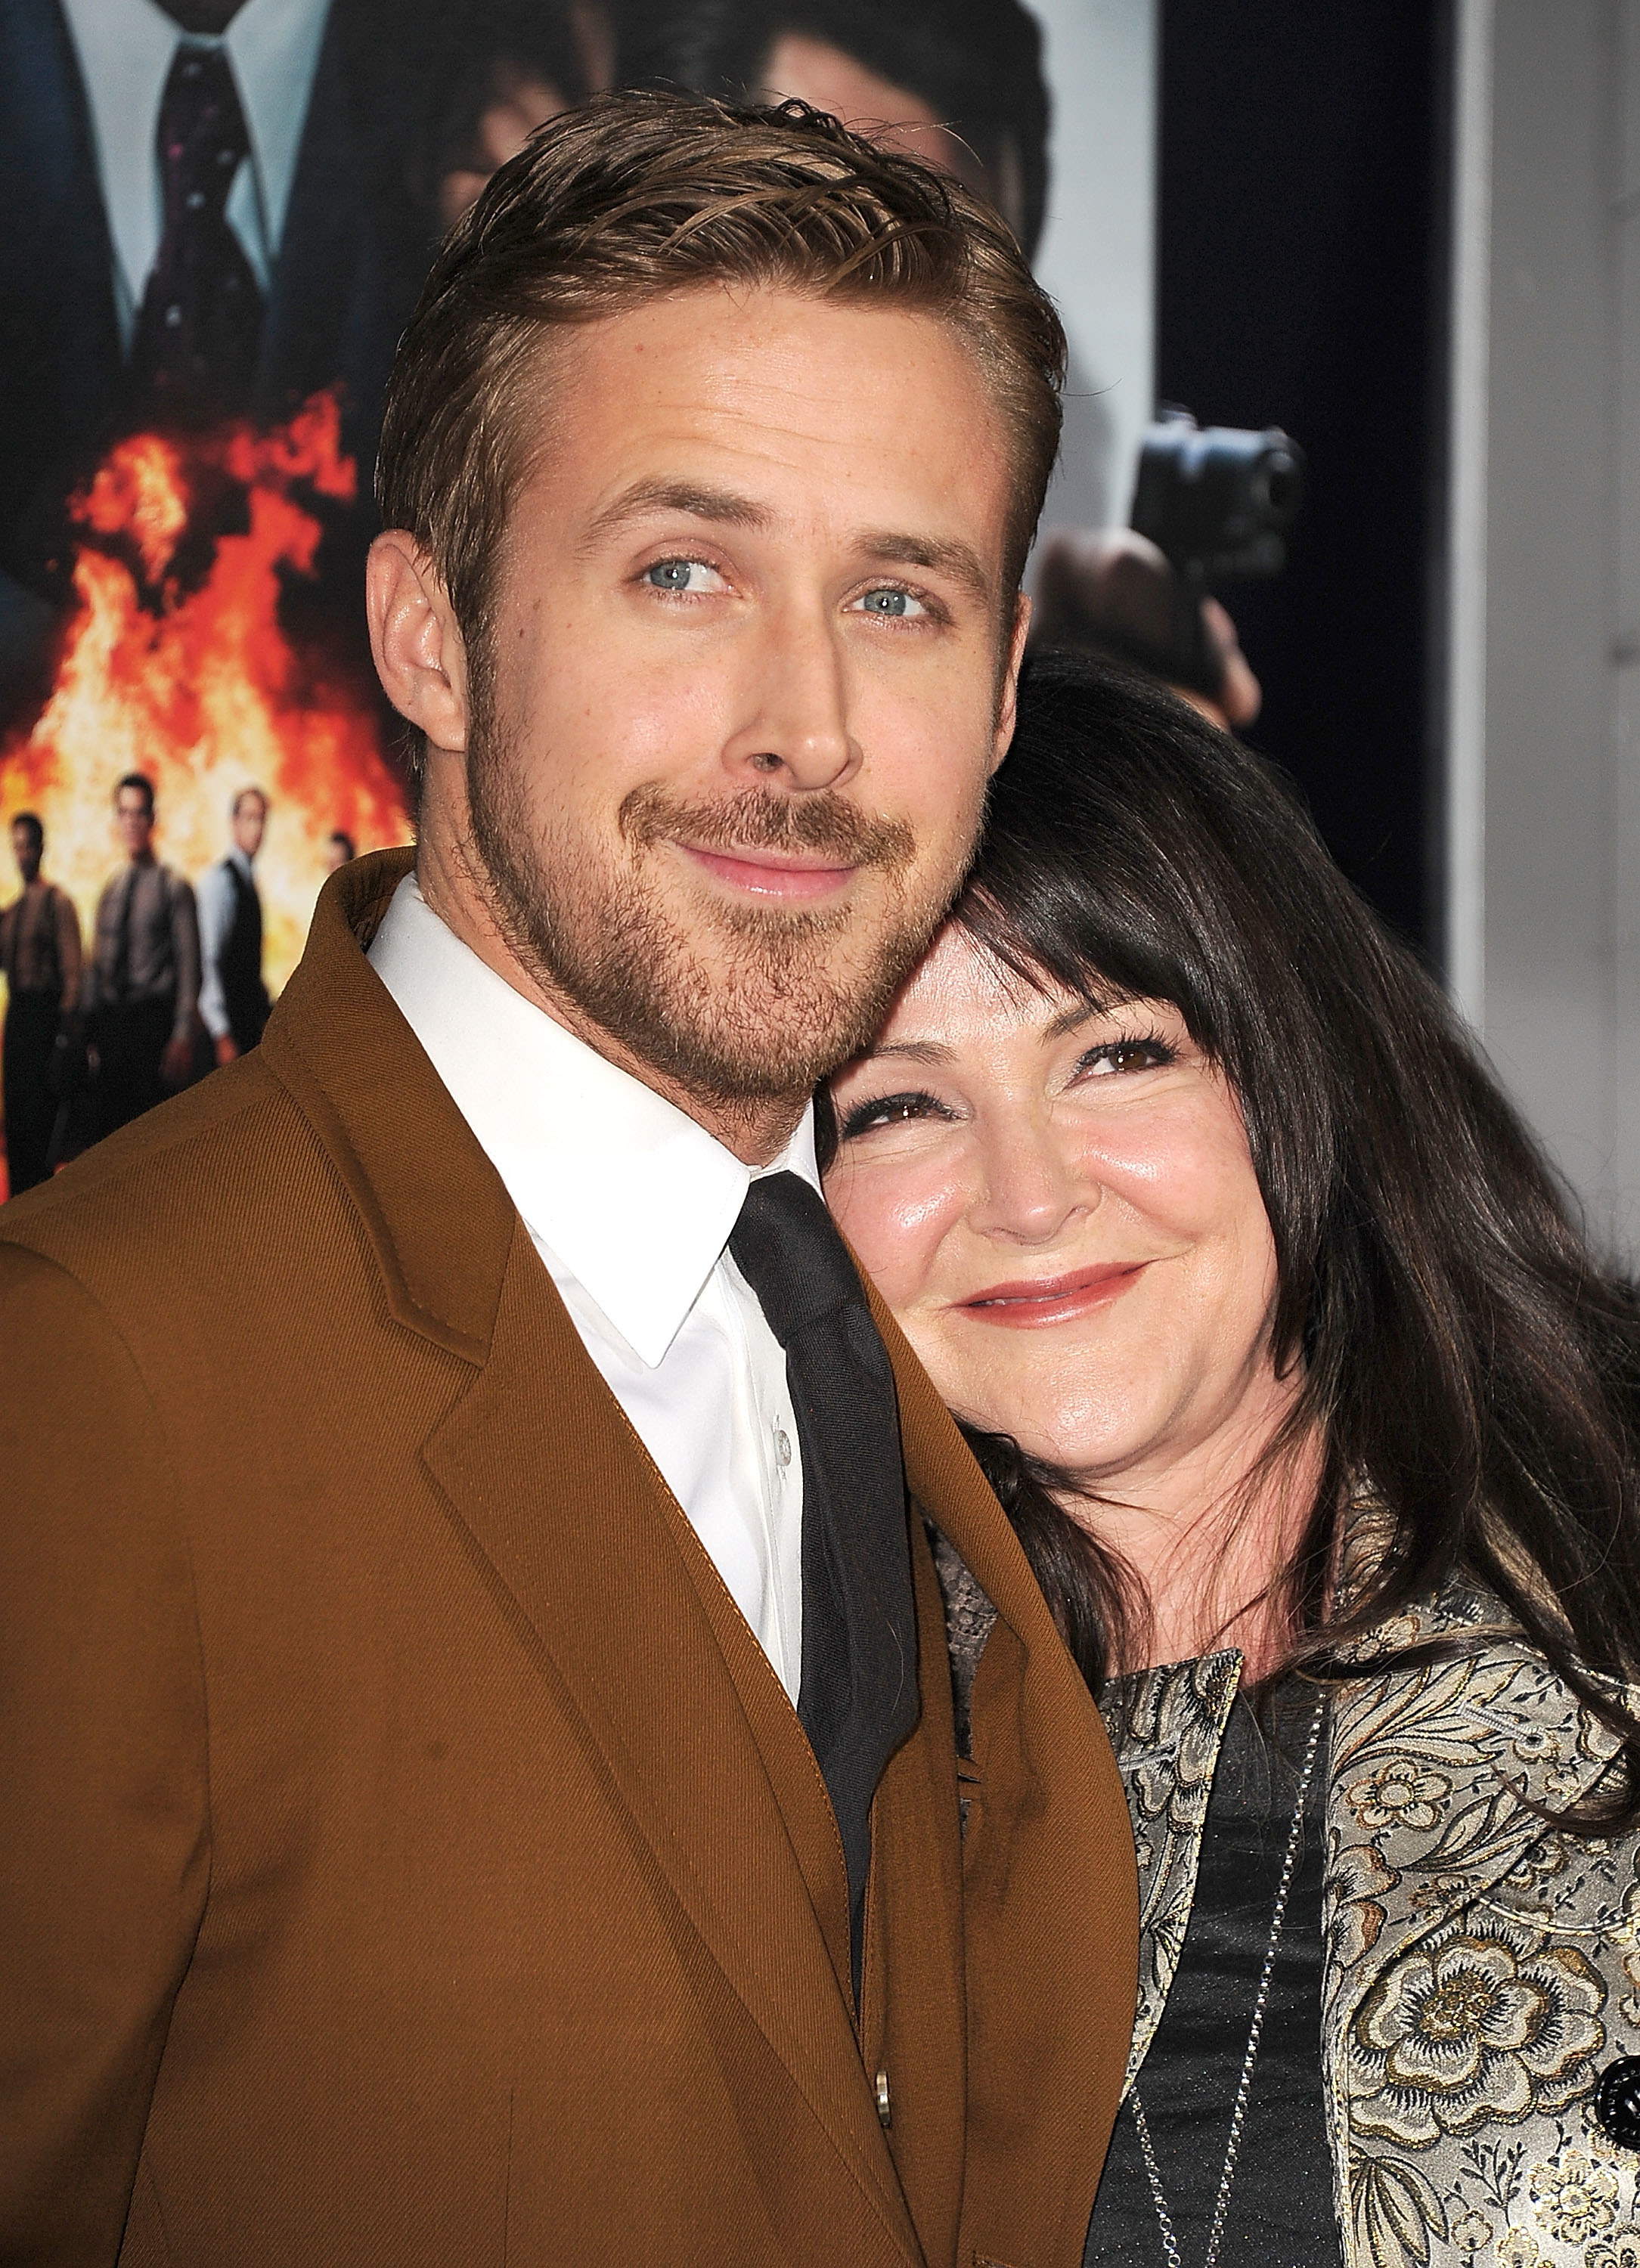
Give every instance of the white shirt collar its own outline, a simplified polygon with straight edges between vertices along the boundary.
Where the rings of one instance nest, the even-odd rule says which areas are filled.
[[[476,957],[426,905],[411,874],[401,883],[370,949],[371,961],[497,1171],[533,1237],[560,1260],[639,1359],[652,1367],[661,1362],[722,1255],[754,1172],[691,1117],[554,1021]],[[792,1170],[819,1189],[810,1110],[771,1171]]]
[[[159,247],[163,217],[154,140],[160,100],[177,48],[186,35],[154,0],[63,0],[85,81],[110,235],[129,303],[138,306]],[[330,0],[246,0],[220,40],[195,40],[226,48],[247,122],[262,238],[268,261],[277,255]]]
[[[262,205],[264,232],[270,257],[277,257],[298,162],[313,82],[329,9],[329,0],[245,0],[223,36],[241,96]]]

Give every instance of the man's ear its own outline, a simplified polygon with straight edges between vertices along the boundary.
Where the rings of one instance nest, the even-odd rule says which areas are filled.
[[[1022,592],[1016,600],[1015,620],[999,692],[993,754],[988,771],[993,774],[999,768],[1010,746],[1016,725],[1018,676],[1023,661],[1031,618],[1032,600]]]
[[[396,711],[425,734],[432,748],[464,754],[469,725],[464,646],[447,593],[428,555],[403,530],[390,530],[375,538],[366,564],[366,609],[373,660],[382,686]]]

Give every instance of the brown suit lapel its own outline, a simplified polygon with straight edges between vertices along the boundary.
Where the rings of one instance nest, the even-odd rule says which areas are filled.
[[[824,1930],[787,1825],[787,1773],[779,1793],[698,1591],[691,1557],[704,1555],[592,1363],[521,1223],[507,1269],[490,1357],[470,1390],[424,1447],[425,1459],[549,1653],[617,1790],[689,1918],[898,2238],[915,2257],[914,2242],[859,2075],[859,2054]],[[765,1667],[780,1709],[792,1712]]]
[[[396,1320],[454,1353],[478,1363],[486,1359],[516,1216],[509,1197],[416,1040],[359,949],[375,932],[399,882],[413,864],[413,851],[391,850],[357,859],[334,874],[321,894],[306,950],[270,1018],[262,1059],[296,1098],[349,1189],[380,1263],[388,1305]]]
[[[585,1350],[501,1183],[349,932],[373,932],[410,856],[387,852],[341,871],[321,896],[307,954],[270,1024],[264,1058],[310,1118],[354,1197],[380,1259],[388,1304],[397,1321],[476,1366],[474,1381],[424,1446],[424,1459],[580,1716],[599,1759],[683,1911],[787,2068],[887,2233],[911,2261],[921,2257],[868,2092],[838,1975],[824,1787],[788,1703],[715,1575],[699,1543]]]
[[[1138,1875],[1122,1781],[1091,1697],[1057,1631],[1013,1530],[903,1334],[873,1291],[870,1301],[895,1368],[908,1486],[913,1498],[949,1538],[998,1610],[972,1693],[973,1776],[963,1770],[970,1808],[962,1855],[969,2066],[962,2259],[1078,2259],[1124,2078],[1137,1984]]]

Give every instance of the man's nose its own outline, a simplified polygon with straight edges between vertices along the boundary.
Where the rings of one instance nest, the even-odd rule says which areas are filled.
[[[862,755],[851,731],[847,658],[840,638],[821,608],[809,613],[794,606],[781,609],[759,644],[744,688],[742,720],[725,747],[725,762],[735,771],[746,770],[772,782],[781,774],[794,789],[816,790],[839,787],[859,769]]]

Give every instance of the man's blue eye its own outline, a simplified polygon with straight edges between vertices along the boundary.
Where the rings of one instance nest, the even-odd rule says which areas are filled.
[[[669,560],[654,564],[646,572],[646,578],[655,588],[676,591],[687,590],[696,563],[682,560]]]
[[[882,589],[868,593],[863,600],[863,609],[884,616],[903,617],[909,612],[911,602],[908,593],[891,589]]]

